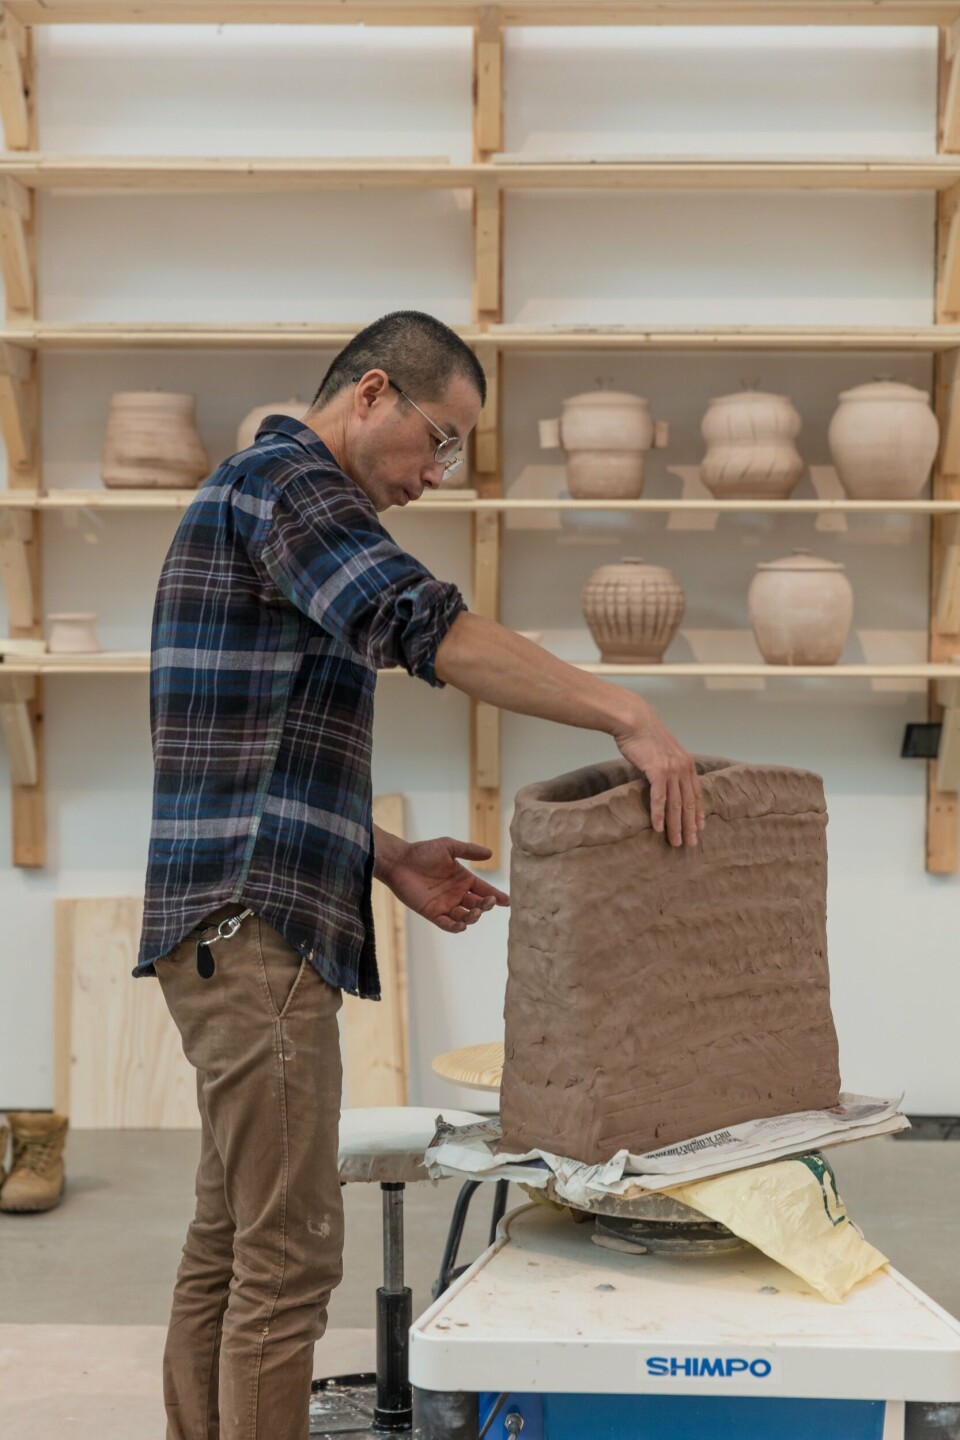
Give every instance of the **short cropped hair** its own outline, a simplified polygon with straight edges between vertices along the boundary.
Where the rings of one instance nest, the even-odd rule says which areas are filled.
[[[483,405],[486,400],[486,378],[476,355],[450,327],[429,314],[411,310],[391,312],[361,330],[335,358],[325,375],[312,402],[313,410],[326,405],[358,376],[372,369],[382,369],[402,389],[419,401],[439,401],[452,376],[460,376],[475,386]]]

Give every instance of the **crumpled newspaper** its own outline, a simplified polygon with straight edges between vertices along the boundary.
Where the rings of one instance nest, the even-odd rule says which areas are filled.
[[[629,1197],[647,1191],[661,1191],[718,1175],[858,1139],[909,1128],[909,1122],[899,1109],[900,1101],[844,1093],[838,1106],[824,1111],[799,1112],[733,1126],[637,1156],[622,1150],[605,1163],[594,1165],[534,1149],[523,1154],[502,1154],[498,1147],[501,1136],[499,1119],[459,1127],[446,1124],[440,1115],[437,1131],[424,1159],[430,1176],[486,1180],[508,1179],[534,1187],[544,1187],[552,1176],[557,1197],[567,1203],[587,1209],[590,1197],[603,1194]]]

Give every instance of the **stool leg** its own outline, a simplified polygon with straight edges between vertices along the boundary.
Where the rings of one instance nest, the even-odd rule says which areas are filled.
[[[377,1290],[377,1397],[373,1429],[383,1431],[410,1430],[412,1422],[412,1402],[409,1381],[409,1331],[412,1321],[412,1292],[404,1283],[403,1183],[382,1183],[383,1223],[384,1285]]]
[[[432,1289],[433,1298],[437,1299],[449,1286],[452,1280],[470,1202],[482,1182],[476,1181],[467,1181],[462,1185],[456,1200],[441,1262],[440,1273]]]
[[[495,1244],[498,1226],[505,1214],[510,1180],[501,1180],[496,1183],[496,1188],[492,1213],[489,1241],[490,1245]]]

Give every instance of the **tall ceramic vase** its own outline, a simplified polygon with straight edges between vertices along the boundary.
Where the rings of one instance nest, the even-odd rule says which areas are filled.
[[[843,392],[829,426],[828,441],[839,478],[849,497],[856,499],[913,499],[919,495],[928,480],[939,443],[939,424],[930,406],[928,393],[909,385],[881,379]]]
[[[209,461],[195,424],[195,399],[193,395],[152,391],[148,392],[117,392],[112,397],[102,457],[102,479],[109,488],[195,488],[209,470]]]
[[[767,663],[782,665],[832,665],[840,659],[851,624],[853,612],[853,592],[842,565],[814,557],[804,550],[797,550],[789,557],[759,565],[748,594],[749,615],[759,649]]]
[[[684,590],[668,568],[644,563],[642,559],[626,556],[621,562],[602,566],[593,573],[584,586],[581,599],[584,616],[605,663],[658,663],[677,633],[685,608]]]
[[[804,464],[794,442],[801,429],[801,417],[788,397],[746,389],[741,392],[712,399],[700,427],[708,448],[701,466],[701,480],[718,499],[750,498],[783,499],[788,497],[803,473]]]
[[[581,499],[618,499],[639,498],[643,489],[646,452],[652,448],[663,448],[668,442],[668,428],[665,422],[656,422],[651,418],[648,402],[641,397],[622,392],[599,390],[570,397],[564,401],[561,418],[540,421],[541,448],[563,448],[567,455],[567,483],[570,497]]]

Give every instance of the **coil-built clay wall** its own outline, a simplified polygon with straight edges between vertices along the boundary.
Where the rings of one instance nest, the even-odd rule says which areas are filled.
[[[512,828],[511,909],[502,1108],[505,1150],[538,1148],[596,1164],[623,1148],[637,1154],[738,1122],[837,1104],[839,1093],[838,1050],[830,1003],[826,939],[826,809],[821,778],[796,769],[699,759],[707,823],[697,848],[674,849],[651,826],[648,783],[624,760],[589,767],[519,791]]]

